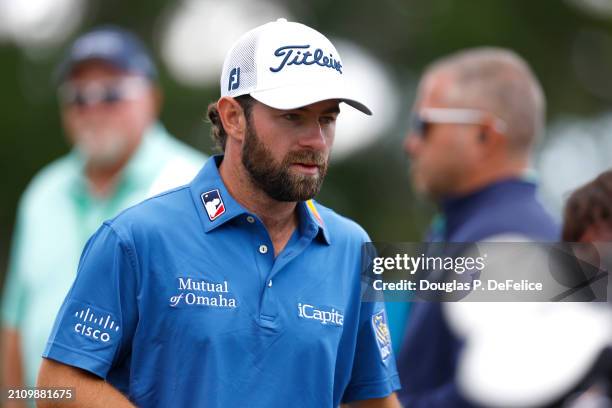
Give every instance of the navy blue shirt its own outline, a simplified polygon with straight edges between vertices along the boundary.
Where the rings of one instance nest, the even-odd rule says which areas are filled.
[[[429,242],[477,242],[496,236],[508,234],[517,235],[536,241],[556,241],[559,237],[559,229],[551,217],[537,200],[535,184],[521,179],[510,179],[491,184],[480,190],[468,195],[445,200],[442,204],[442,218],[435,223],[428,236]],[[461,396],[456,386],[455,379],[458,358],[462,347],[461,339],[457,338],[448,326],[439,303],[414,303],[398,359],[398,368],[403,387],[398,394],[402,403],[406,406],[415,407],[454,407],[471,406]]]
[[[340,402],[385,397],[399,386],[383,304],[362,302],[360,273],[362,244],[370,239],[357,224],[312,201],[298,203],[299,226],[282,252],[275,258],[272,242],[261,220],[238,204],[227,191],[218,172],[221,155],[209,160],[191,184],[145,201],[104,224],[90,240],[83,253],[75,281],[59,313],[44,356],[91,372],[105,379],[140,406],[219,407],[336,407]]]

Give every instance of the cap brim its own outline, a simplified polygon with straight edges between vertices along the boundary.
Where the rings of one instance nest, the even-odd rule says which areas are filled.
[[[60,83],[68,77],[77,66],[86,62],[97,61],[105,63],[122,70],[127,71],[131,70],[125,62],[120,60],[119,58],[99,53],[93,53],[80,58],[68,58],[59,65],[54,74],[55,83]]]
[[[260,102],[272,108],[286,110],[295,109],[326,100],[339,100],[368,115],[372,115],[371,110],[364,104],[360,102],[342,88],[338,87],[326,87],[311,85],[300,85],[298,86],[288,86],[265,90],[255,91],[250,93],[251,96]]]

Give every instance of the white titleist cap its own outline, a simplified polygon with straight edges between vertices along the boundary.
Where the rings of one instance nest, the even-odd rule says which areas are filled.
[[[325,36],[308,26],[282,19],[255,28],[244,34],[233,46],[226,56],[220,81],[221,95],[233,97],[247,94],[264,104],[277,109],[295,109],[324,100],[338,99],[369,115],[371,111],[362,103],[354,99],[344,80],[344,68],[337,50]]]

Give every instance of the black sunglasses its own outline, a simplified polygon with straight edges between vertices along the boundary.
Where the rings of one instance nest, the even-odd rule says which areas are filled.
[[[410,127],[411,133],[417,136],[422,139],[426,139],[430,126],[430,122],[425,119],[418,114],[415,113],[411,115],[410,123]]]
[[[133,99],[141,94],[143,90],[149,86],[146,80],[138,77],[126,78],[116,81],[108,82],[98,81],[94,81],[81,84],[74,82],[67,82],[60,86],[58,93],[60,103],[66,106],[77,106],[82,107],[100,103],[110,105],[126,100]]]

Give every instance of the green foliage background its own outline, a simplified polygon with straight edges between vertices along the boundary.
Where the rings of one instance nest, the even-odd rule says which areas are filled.
[[[589,115],[607,109],[612,92],[606,93],[612,73],[612,25],[611,18],[584,13],[567,2],[556,0],[439,0],[425,1],[409,0],[345,1],[317,0],[305,1],[294,0],[283,3],[297,19],[329,35],[347,38],[365,47],[388,67],[403,98],[401,108],[403,113],[387,135],[376,144],[340,162],[334,163],[319,199],[339,212],[359,221],[375,240],[398,241],[418,240],[426,228],[433,210],[427,203],[412,194],[407,175],[407,160],[401,151],[401,143],[407,124],[414,84],[424,66],[436,58],[466,47],[489,45],[510,47],[527,59],[542,82],[548,99],[548,115],[551,120],[561,114]],[[5,272],[16,207],[20,195],[33,175],[44,165],[69,151],[61,129],[55,95],[50,76],[61,55],[62,47],[37,60],[30,59],[18,47],[5,43],[0,45],[0,181],[0,283]],[[206,89],[191,89],[177,84],[159,63],[165,103],[162,120],[173,134],[209,154],[213,152],[204,115],[208,102],[219,97],[216,85]],[[133,30],[145,40],[159,62],[159,44],[154,43],[160,15],[171,3],[159,0],[98,0],[90,2],[90,11],[80,32],[100,23],[115,23]],[[576,73],[576,55],[593,70],[590,89]],[[593,39],[593,47],[588,53],[580,52],[580,45]]]

